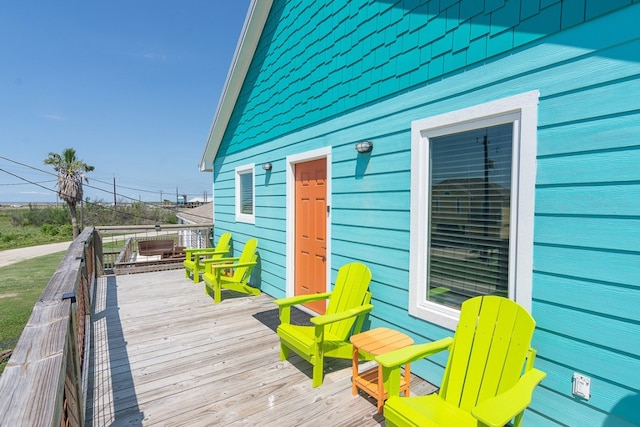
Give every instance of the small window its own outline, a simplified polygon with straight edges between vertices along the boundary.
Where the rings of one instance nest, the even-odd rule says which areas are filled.
[[[236,175],[235,183],[236,195],[236,221],[250,223],[255,223],[254,184],[254,164],[239,167],[235,169]]]
[[[451,329],[456,327],[461,303],[472,297],[492,294],[512,298],[530,310],[531,297],[533,237],[531,219],[533,215],[535,178],[535,162],[538,91],[525,94],[412,123],[410,297],[409,312],[416,316]]]

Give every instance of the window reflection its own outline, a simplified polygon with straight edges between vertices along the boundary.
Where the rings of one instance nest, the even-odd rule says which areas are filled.
[[[431,203],[429,243],[427,299],[450,307],[459,308],[463,301],[478,295],[495,294],[506,296],[508,292],[509,244],[509,219],[510,215],[513,123],[430,138],[430,190],[429,199]]]

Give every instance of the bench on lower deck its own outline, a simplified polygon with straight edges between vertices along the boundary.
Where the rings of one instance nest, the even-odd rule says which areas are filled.
[[[144,256],[150,256],[159,255],[165,258],[184,257],[184,247],[176,247],[173,240],[169,239],[162,239],[158,240],[145,240],[137,242],[138,248],[138,254]]]

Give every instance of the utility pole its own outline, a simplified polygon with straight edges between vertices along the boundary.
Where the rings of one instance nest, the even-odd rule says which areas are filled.
[[[116,212],[117,208],[116,193],[116,179],[114,175],[113,180],[113,198],[114,202],[113,202],[114,222],[114,224],[117,218],[117,214]]]

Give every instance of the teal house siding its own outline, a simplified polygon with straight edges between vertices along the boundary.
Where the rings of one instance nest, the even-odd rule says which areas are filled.
[[[421,343],[450,335],[450,331],[409,314],[411,183],[411,122],[531,91],[539,91],[533,230],[532,313],[537,323],[533,346],[538,350],[537,366],[548,374],[536,392],[524,420],[528,426],[640,426],[640,201],[640,3],[634,0],[539,0],[343,1],[273,0],[228,118],[212,128],[221,132],[207,158],[213,174],[216,235],[231,230],[237,252],[249,237],[258,237],[260,262],[255,284],[272,297],[285,297],[287,276],[287,157],[321,148],[330,149],[330,263],[333,279],[341,265],[358,259],[372,268],[373,311],[367,327],[387,326],[405,332]],[[255,225],[235,221],[235,167],[255,164]],[[446,354],[412,366],[413,371],[436,385],[440,380]],[[574,372],[591,378],[591,398],[580,399],[571,393]],[[367,154],[357,154],[353,144],[366,140],[374,141],[374,150]],[[260,168],[266,162],[272,163],[271,172]]]

